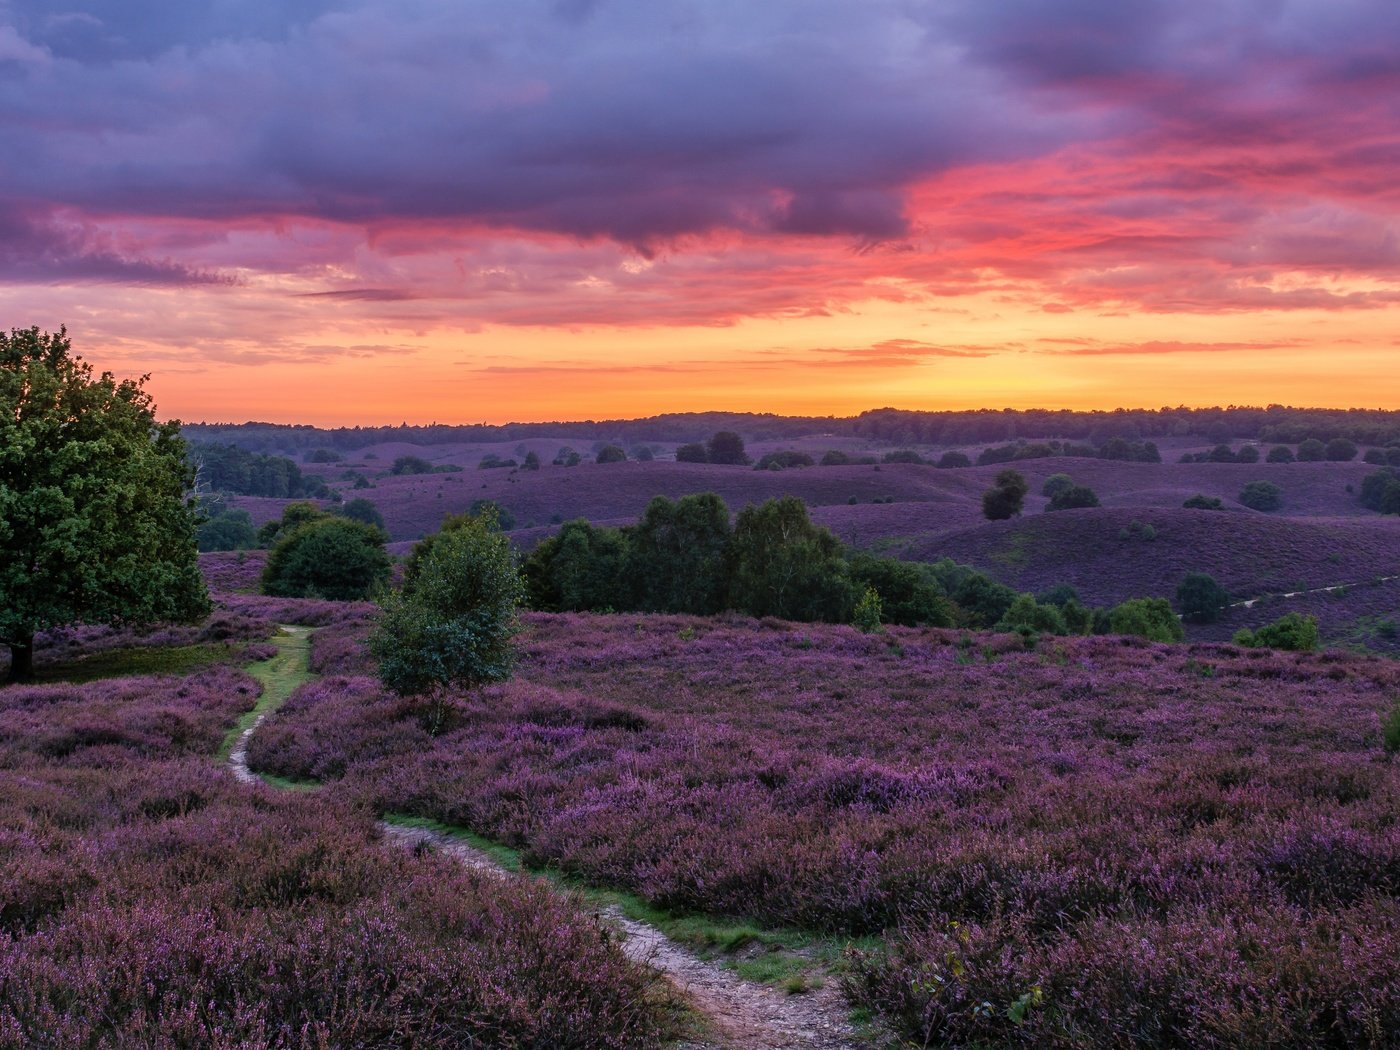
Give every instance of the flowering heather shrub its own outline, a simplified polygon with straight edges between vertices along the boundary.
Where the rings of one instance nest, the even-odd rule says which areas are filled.
[[[237,714],[251,706],[259,688],[249,676],[223,666],[185,678],[139,678],[0,689],[0,1046],[9,1047],[441,1047],[648,1047],[660,1041],[650,982],[574,905],[538,883],[504,883],[469,872],[447,858],[385,849],[367,815],[322,797],[288,796],[239,784],[210,758]]]
[[[527,860],[635,890],[659,905],[835,931],[892,934],[892,954],[858,958],[850,986],[858,1001],[889,1013],[914,1040],[1037,1046],[1253,1046],[1291,1030],[1289,1045],[1400,1046],[1384,1019],[1400,1015],[1400,826],[1400,767],[1384,759],[1376,697],[1397,695],[1400,666],[1361,657],[1245,650],[1229,645],[1165,646],[1127,638],[1054,638],[1027,652],[1017,637],[892,628],[879,637],[840,627],[765,620],[527,614],[517,680],[455,699],[455,720],[430,739],[412,711],[362,677],[306,685],[255,737],[253,766],[294,776],[344,777],[339,790],[375,805],[459,823],[521,848]],[[951,974],[951,923],[969,937],[962,974]]]

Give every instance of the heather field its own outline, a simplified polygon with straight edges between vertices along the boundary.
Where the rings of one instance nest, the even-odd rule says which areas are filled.
[[[1400,1039],[1400,851],[1400,773],[1381,748],[1380,718],[1400,696],[1400,668],[1387,661],[1338,653],[1286,654],[1221,645],[1159,646],[1121,638],[1047,639],[1029,652],[1018,637],[895,629],[875,637],[848,628],[741,619],[527,614],[516,680],[456,699],[444,733],[428,736],[415,705],[385,694],[362,661],[353,624],[323,631],[316,659],[328,676],[305,686],[253,737],[250,764],[267,773],[334,784],[331,796],[465,827],[519,849],[528,862],[633,891],[659,906],[849,936],[874,936],[882,946],[854,953],[844,982],[853,1002],[886,1017],[917,1046],[1395,1047]]]
[[[328,797],[291,796],[238,784],[215,756],[261,692],[258,680],[222,664],[188,674],[107,678],[80,685],[11,686],[0,691],[0,1046],[17,1048],[211,1047],[215,1048],[436,1047],[640,1047],[657,1045],[665,1033],[653,984],[573,902],[530,880],[507,883],[467,872],[446,857],[384,849],[370,814]],[[70,636],[66,658],[80,662],[90,655]],[[151,652],[181,640],[145,639]]]

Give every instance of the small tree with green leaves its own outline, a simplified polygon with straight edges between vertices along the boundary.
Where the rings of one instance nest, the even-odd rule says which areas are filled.
[[[1279,486],[1267,481],[1260,480],[1246,484],[1241,492],[1239,499],[1242,504],[1256,511],[1267,512],[1279,509],[1282,504],[1282,491]]]
[[[524,591],[510,543],[483,518],[467,518],[449,531],[440,533],[418,563],[418,572],[403,588],[384,598],[382,615],[368,640],[369,651],[378,664],[379,677],[391,690],[406,695],[433,694],[428,712],[430,732],[442,727],[446,687],[471,688],[510,677],[515,656],[512,638],[518,629],[516,611]]]
[[[1261,647],[1289,651],[1313,651],[1319,647],[1320,639],[1317,623],[1313,616],[1292,612],[1254,631],[1242,629],[1233,636],[1232,641],[1236,644],[1252,647]]]
[[[1100,502],[1096,494],[1088,486],[1072,485],[1056,492],[1050,499],[1047,505],[1047,511],[1058,511],[1072,509],[1083,509],[1096,508],[1100,506]]]
[[[322,515],[282,533],[270,552],[261,579],[263,593],[274,596],[350,601],[367,599],[389,580],[390,562],[384,547],[387,537],[378,527],[345,518]]]
[[[1138,598],[1126,601],[1115,607],[1109,612],[1109,626],[1112,633],[1137,636],[1159,642],[1179,642],[1184,640],[1184,631],[1177,617],[1164,598]]]
[[[1041,488],[1041,495],[1045,497],[1050,498],[1060,492],[1073,487],[1075,483],[1072,477],[1066,473],[1054,473],[1047,477]]]
[[[1024,476],[1017,471],[1007,469],[997,475],[994,487],[986,491],[982,498],[984,516],[991,520],[1005,520],[1020,514],[1029,488]]]
[[[867,587],[854,608],[852,623],[860,631],[867,633],[876,633],[883,630],[883,620],[882,605],[879,593],[872,587]]]

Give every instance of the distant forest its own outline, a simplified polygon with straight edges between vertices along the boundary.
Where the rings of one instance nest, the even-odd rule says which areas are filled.
[[[628,420],[455,425],[439,424],[333,428],[254,422],[238,424],[187,423],[182,430],[189,440],[230,443],[252,451],[304,451],[319,448],[347,450],[382,442],[405,442],[420,445],[514,441],[545,436],[620,442],[698,442],[718,430],[738,431],[753,440],[782,440],[814,435],[853,436],[900,445],[965,445],[1050,437],[1086,440],[1098,444],[1113,438],[1137,439],[1199,435],[1209,443],[1241,438],[1285,444],[1341,438],[1372,446],[1400,440],[1400,412],[1375,409],[1310,409],[1273,405],[1258,407],[1127,409],[1087,412],[1063,410],[993,410],[926,412],[885,408],[866,411],[855,417],[810,417],[747,413],[678,413]]]

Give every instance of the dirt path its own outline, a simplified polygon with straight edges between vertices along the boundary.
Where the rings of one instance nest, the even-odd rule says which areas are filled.
[[[1309,589],[1261,595],[1254,598],[1229,604],[1225,608],[1251,608],[1258,602],[1272,599],[1285,598],[1293,598],[1311,594],[1324,593],[1331,593],[1352,588],[1395,581],[1400,577],[1392,575],[1354,583],[1345,583]]]
[[[623,950],[632,960],[656,969],[682,992],[709,1024],[713,1041],[687,1042],[676,1050],[854,1050],[860,1044],[848,1019],[845,1004],[833,981],[809,992],[795,995],[744,980],[713,963],[701,959],[654,927],[627,917],[614,905],[597,911],[599,920],[624,933]],[[235,777],[246,784],[263,782],[247,765],[248,741],[266,716],[276,710],[298,684],[309,679],[309,630],[284,625],[275,641],[279,654],[249,670],[265,685],[259,703],[232,732],[227,747],[228,763]],[[406,849],[429,844],[469,868],[503,879],[520,877],[484,852],[440,832],[379,822],[386,841]]]

